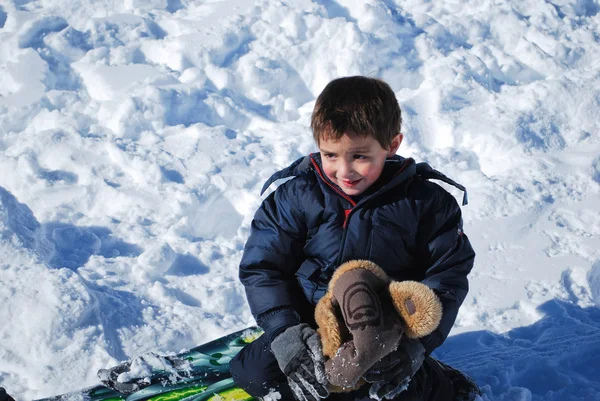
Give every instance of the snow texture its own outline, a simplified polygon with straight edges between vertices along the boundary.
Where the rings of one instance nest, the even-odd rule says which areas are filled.
[[[0,2],[0,369],[0,384],[21,401],[67,392],[97,383],[96,371],[152,351],[169,355],[254,324],[236,271],[264,180],[275,171],[315,148],[308,126],[315,98],[331,79],[360,73],[389,81],[403,109],[405,140],[398,153],[428,162],[468,188],[471,203],[464,209],[465,230],[478,253],[469,292],[450,337],[434,355],[471,375],[483,389],[485,401],[600,401],[600,176],[600,5],[594,0],[437,0],[291,0],[287,1],[209,0],[96,1],[92,0],[9,0]]]

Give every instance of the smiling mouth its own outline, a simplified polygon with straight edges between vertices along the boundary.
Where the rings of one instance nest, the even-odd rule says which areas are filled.
[[[358,179],[358,180],[351,181],[347,180],[342,180],[343,185],[349,187],[357,185],[362,179]]]

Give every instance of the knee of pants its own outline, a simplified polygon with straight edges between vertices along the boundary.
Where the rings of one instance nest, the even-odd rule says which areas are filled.
[[[254,396],[261,396],[264,391],[261,385],[259,385],[261,379],[260,377],[256,377],[259,372],[255,370],[248,369],[248,367],[245,369],[240,359],[239,354],[230,361],[230,372],[233,380],[236,385],[250,394]]]
[[[238,354],[231,360],[229,365],[230,369],[230,372],[235,383],[238,387],[245,388],[243,384],[247,381],[245,373],[242,364],[240,360],[240,355]]]

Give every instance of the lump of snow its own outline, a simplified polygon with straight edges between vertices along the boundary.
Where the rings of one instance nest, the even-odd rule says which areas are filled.
[[[151,66],[144,64],[135,64],[115,66],[97,65],[92,65],[81,62],[73,63],[74,67],[81,76],[90,96],[94,99],[100,101],[108,101],[113,100],[121,94],[126,92],[135,84],[145,80],[155,78],[162,74],[159,70]]]
[[[0,187],[0,239],[9,239],[14,237],[25,247],[34,251],[44,259],[49,259],[54,251],[54,246],[40,234],[40,224],[37,220],[28,206],[19,202],[12,194],[2,187]]]
[[[57,16],[44,16],[40,18],[27,21],[21,29],[18,40],[20,48],[37,47],[42,46],[44,37],[49,33],[54,32],[58,32],[68,27],[68,23],[64,18]]]
[[[8,62],[1,78],[2,88],[0,88],[0,106],[15,108],[25,107],[39,101],[46,94],[46,87],[43,81],[46,77],[48,70],[48,65],[40,56],[37,52],[31,49],[27,49],[19,53],[14,62]]]
[[[166,9],[169,4],[168,0],[125,0],[124,5],[127,10],[138,10],[149,11],[159,9]]]
[[[152,245],[138,257],[138,263],[137,267],[139,273],[145,273],[151,276],[159,276],[167,272],[171,267],[177,256],[176,252],[171,247],[168,243],[157,243]]]

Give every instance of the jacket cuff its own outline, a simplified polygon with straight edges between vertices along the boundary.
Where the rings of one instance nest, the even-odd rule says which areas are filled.
[[[275,337],[290,327],[294,326],[301,323],[301,319],[298,313],[294,309],[286,307],[281,308],[276,308],[259,315],[257,319],[257,323],[264,331],[269,343],[271,343]]]
[[[443,341],[440,341],[440,334],[438,331],[434,331],[434,332],[426,336],[419,339],[421,343],[425,349],[425,356],[429,356],[436,348],[440,346]]]

